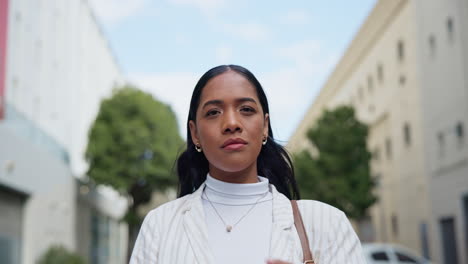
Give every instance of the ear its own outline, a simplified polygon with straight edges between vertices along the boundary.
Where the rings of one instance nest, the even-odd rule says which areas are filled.
[[[189,120],[189,125],[191,137],[194,144],[200,143],[199,141],[197,129],[196,124],[193,120]]]
[[[269,114],[267,113],[266,112],[264,121],[263,136],[264,134],[267,138],[268,137],[269,119]]]

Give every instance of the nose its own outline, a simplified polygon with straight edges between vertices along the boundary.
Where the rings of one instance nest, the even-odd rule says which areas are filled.
[[[222,127],[223,133],[228,133],[241,132],[242,130],[241,122],[240,121],[235,111],[227,111],[224,116],[223,123],[223,129]]]

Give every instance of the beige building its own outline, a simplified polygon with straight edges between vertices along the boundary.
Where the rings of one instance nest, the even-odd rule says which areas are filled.
[[[324,109],[331,109],[342,104],[354,106],[359,119],[370,126],[368,146],[373,153],[371,169],[377,183],[375,191],[380,199],[370,210],[374,241],[402,244],[430,257],[437,263],[466,263],[468,248],[468,146],[465,129],[468,119],[468,0],[379,0],[371,12],[291,138],[287,147],[293,153],[309,147],[305,135],[307,130],[313,125]]]

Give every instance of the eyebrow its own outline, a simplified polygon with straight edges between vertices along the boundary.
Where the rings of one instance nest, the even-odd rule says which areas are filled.
[[[225,102],[223,100],[215,99],[214,100],[210,100],[204,103],[202,107],[203,108],[209,105],[221,105]],[[254,98],[247,97],[244,97],[234,100],[238,103],[248,102],[252,102],[256,104],[257,104],[256,100],[252,99]]]

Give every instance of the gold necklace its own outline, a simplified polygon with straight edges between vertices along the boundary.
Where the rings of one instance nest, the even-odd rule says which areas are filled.
[[[235,226],[244,218],[254,209],[261,199],[263,199],[269,193],[268,191],[255,202],[244,215],[241,216],[239,220],[232,225],[228,225],[224,220],[214,205],[209,198],[205,189],[204,193],[206,198],[209,203],[213,208],[215,212],[226,227],[226,232],[230,233]]]

